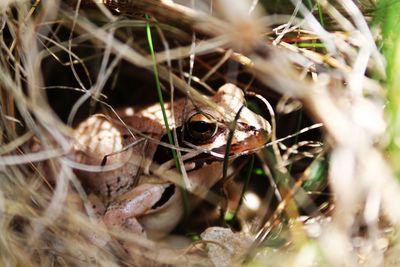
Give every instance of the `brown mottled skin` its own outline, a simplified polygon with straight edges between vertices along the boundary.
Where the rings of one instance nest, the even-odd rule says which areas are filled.
[[[158,146],[158,142],[166,133],[159,104],[152,106],[129,115],[119,112],[120,117],[124,123],[117,119],[98,114],[92,116],[80,124],[75,131],[76,147],[76,159],[79,163],[96,166],[117,167],[111,170],[100,172],[93,172],[78,170],[76,172],[86,189],[100,198],[106,207],[103,218],[106,225],[124,228],[135,233],[142,233],[153,238],[161,237],[173,229],[182,217],[183,213],[182,197],[179,190],[169,181],[156,177],[149,172],[149,168]],[[212,138],[193,143],[199,148],[220,153],[219,157],[208,154],[186,160],[185,165],[189,162],[194,163],[202,158],[201,168],[188,169],[188,177],[191,183],[191,192],[198,197],[204,197],[208,190],[222,177],[222,161],[229,132],[229,123],[244,103],[243,91],[231,84],[226,84],[220,88],[216,94],[209,99],[225,112],[219,112],[202,103],[181,99],[174,102],[174,117],[177,128],[181,127],[190,116],[199,111],[212,115],[218,126],[218,131]],[[271,131],[268,122],[244,107],[239,118],[232,143],[231,155],[236,155],[261,146],[267,142]],[[172,111],[169,103],[165,105],[166,111]],[[169,112],[168,120],[171,125],[172,118]],[[104,156],[115,152],[104,160]],[[134,142],[128,149],[122,149]]]

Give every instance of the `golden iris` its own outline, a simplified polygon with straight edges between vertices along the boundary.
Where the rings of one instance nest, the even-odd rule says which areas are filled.
[[[198,141],[205,141],[210,139],[216,135],[218,128],[217,124],[215,120],[211,115],[207,114],[200,113],[196,113],[189,118],[186,123],[186,127],[187,131],[191,138],[192,138]]]

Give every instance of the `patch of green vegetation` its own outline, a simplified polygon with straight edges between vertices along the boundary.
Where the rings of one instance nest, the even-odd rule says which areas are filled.
[[[321,43],[296,43],[298,44],[293,44],[296,46],[302,48],[325,48],[325,44]]]
[[[387,149],[396,175],[400,180],[400,167],[398,163],[400,159],[400,78],[399,74],[400,68],[400,35],[398,34],[400,30],[400,0],[380,0],[375,13],[373,25],[381,30],[382,36],[382,43],[381,45],[383,53],[387,61],[387,78],[386,82],[387,92],[387,105],[388,131],[389,143]]]
[[[310,167],[310,172],[302,187],[306,190],[309,191],[317,190],[319,189],[321,184],[324,183],[327,173],[327,162],[325,158],[319,158],[314,161]]]

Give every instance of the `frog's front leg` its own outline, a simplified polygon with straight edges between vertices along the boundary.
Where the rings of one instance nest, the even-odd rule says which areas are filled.
[[[139,234],[143,234],[151,238],[160,238],[172,230],[179,221],[183,215],[182,202],[180,191],[173,183],[161,183],[159,184],[142,184],[136,187],[124,194],[114,201],[108,206],[103,219],[105,223],[108,227],[122,227],[133,233]]]

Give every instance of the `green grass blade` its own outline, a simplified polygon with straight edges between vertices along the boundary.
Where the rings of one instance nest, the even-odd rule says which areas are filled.
[[[325,22],[322,8],[320,3],[319,2],[318,0],[317,2],[317,8],[320,21],[321,26],[325,28]]]
[[[230,127],[229,128],[229,132],[227,140],[227,142],[225,150],[223,165],[223,176],[222,180],[225,180],[227,176],[228,163],[229,159],[230,150],[232,143],[234,132],[236,128],[237,122],[240,116],[240,114],[244,106],[242,106],[236,114],[234,119],[231,123]]]
[[[164,124],[166,129],[168,140],[171,145],[175,145],[169,124],[168,119],[166,112],[162,93],[161,88],[160,80],[159,78],[157,64],[156,64],[154,48],[153,43],[151,31],[150,19],[148,15],[146,15],[146,33],[151,57],[153,64],[153,72],[155,77],[156,87],[158,98],[162,112]],[[186,217],[188,209],[188,202],[187,191],[185,183],[183,182],[183,188],[184,212]],[[182,171],[179,162],[176,150],[172,148],[171,151],[178,171],[182,176]]]

